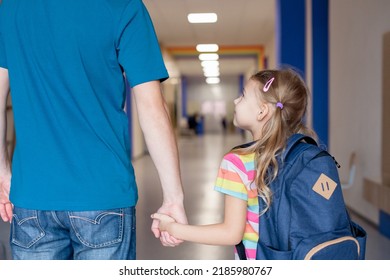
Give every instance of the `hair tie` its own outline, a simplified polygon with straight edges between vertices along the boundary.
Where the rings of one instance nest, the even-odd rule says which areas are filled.
[[[269,89],[271,85],[275,78],[273,77],[267,81],[263,88],[263,92],[267,92]]]
[[[276,105],[276,107],[278,107],[282,110],[284,106],[283,105],[281,102],[277,102]]]

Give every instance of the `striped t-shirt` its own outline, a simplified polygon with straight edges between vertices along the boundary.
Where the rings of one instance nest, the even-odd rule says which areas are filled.
[[[256,255],[257,242],[259,238],[259,208],[256,185],[254,183],[256,172],[254,161],[254,153],[243,155],[239,155],[231,152],[224,156],[220,166],[217,179],[215,185],[215,190],[228,195],[247,201],[247,209],[246,226],[243,238],[242,240],[245,248],[246,256],[248,260],[255,259]],[[235,252],[235,258],[239,259],[236,250]]]

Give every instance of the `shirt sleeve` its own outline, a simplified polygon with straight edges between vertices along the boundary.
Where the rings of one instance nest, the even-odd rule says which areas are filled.
[[[214,188],[217,191],[243,200],[248,201],[248,191],[244,183],[245,167],[243,163],[239,157],[232,153],[228,153],[230,154],[225,155],[222,161],[219,169],[218,174]]]
[[[123,67],[131,87],[135,86],[142,83],[157,80],[163,81],[168,78],[168,74],[164,64],[159,44],[152,21],[146,8],[141,0],[131,0],[123,12],[119,24],[119,29],[117,43],[118,63]]]

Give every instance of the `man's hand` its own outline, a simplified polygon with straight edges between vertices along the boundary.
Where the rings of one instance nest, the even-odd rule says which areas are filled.
[[[158,209],[157,213],[164,214],[169,216],[178,223],[184,224],[188,224],[188,223],[184,208],[182,204],[164,204]],[[151,229],[154,234],[156,238],[160,238],[160,240],[163,246],[175,247],[183,242],[182,240],[179,240],[170,235],[167,231],[160,231],[159,227],[160,221],[154,218]]]
[[[0,215],[3,221],[6,222],[11,222],[13,213],[13,206],[9,200],[10,186],[11,175],[9,174],[3,174],[5,175],[0,175]]]
[[[160,231],[168,231],[169,233],[169,225],[176,222],[172,217],[164,214],[159,213],[155,213],[151,215],[151,218],[157,220],[159,223],[159,227]]]

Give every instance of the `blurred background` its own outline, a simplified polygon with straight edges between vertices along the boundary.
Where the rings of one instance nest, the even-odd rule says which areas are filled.
[[[233,101],[240,93],[246,80],[255,72],[262,69],[290,66],[299,71],[309,86],[312,96],[306,121],[319,135],[321,142],[342,166],[339,170],[345,200],[352,215],[368,232],[367,259],[390,259],[390,109],[390,53],[390,1],[386,0],[165,0],[144,0],[154,24],[170,77],[163,85],[164,95],[169,107],[178,140],[187,212],[190,223],[203,224],[218,222],[223,218],[223,197],[212,190],[219,163],[224,153],[237,144],[250,140],[247,135],[233,126]],[[138,207],[137,237],[138,259],[233,259],[233,249],[229,247],[210,246],[186,243],[176,248],[163,248],[150,232],[150,214],[158,208],[161,202],[161,194],[158,177],[149,156],[138,122],[134,103],[130,97],[127,102],[129,127],[132,143],[132,157],[137,176],[140,196]],[[9,225],[0,222],[0,259],[11,259],[8,243]],[[9,101],[8,112],[8,143],[11,155],[15,142],[12,119],[12,105]]]

